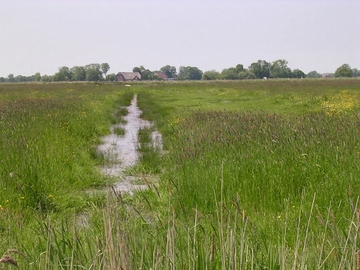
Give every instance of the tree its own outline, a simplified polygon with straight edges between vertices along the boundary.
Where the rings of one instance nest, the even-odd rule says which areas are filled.
[[[167,74],[165,75],[169,78],[176,78],[177,72],[176,67],[168,65],[161,67],[160,70],[162,73]]]
[[[348,64],[344,64],[338,68],[335,72],[335,77],[353,77],[353,72],[351,68]]]
[[[34,81],[39,82],[41,80],[41,76],[39,72],[35,73],[32,77],[32,81]]]
[[[143,71],[145,71],[146,70],[144,66],[140,65],[142,66],[136,67],[133,68],[133,72],[139,72],[142,76]]]
[[[186,66],[187,67],[181,66],[180,66],[179,70],[178,79],[181,80],[201,80],[203,73],[201,70],[196,67]]]
[[[41,75],[41,82],[51,82],[53,79],[53,77],[47,75],[43,75],[42,77]]]
[[[294,69],[292,72],[292,77],[295,78],[305,78],[305,73],[299,69]]]
[[[87,65],[83,68],[85,68],[86,74],[86,79],[89,81],[98,81],[102,80],[102,75],[101,68],[100,64],[94,63],[92,64]]]
[[[242,64],[237,64],[239,65],[235,65],[237,66],[235,67],[238,72],[240,72],[244,70],[244,68]]]
[[[148,69],[143,69],[141,72],[141,79],[144,80],[151,80],[155,79],[154,77],[154,73]]]
[[[153,72],[148,69],[147,69],[143,66],[138,66],[140,67],[135,67],[133,68],[133,72],[139,72],[141,76],[141,79],[144,80],[151,80],[158,79],[158,77],[154,75],[154,72]]]
[[[105,79],[106,77],[107,72],[110,70],[110,67],[108,63],[102,63],[101,66],[101,70],[104,76]]]
[[[115,73],[110,73],[112,74],[108,74],[106,77],[106,81],[115,81],[116,80],[116,76]]]
[[[218,71],[214,70],[212,70],[204,72],[202,76],[202,80],[216,80],[220,78],[220,73]]]
[[[53,80],[56,81],[70,81],[71,79],[71,73],[68,67],[64,66],[62,67],[60,67],[58,72],[54,75]]]
[[[283,59],[280,59],[273,62],[270,69],[270,77],[273,78],[289,78],[292,76],[292,72],[290,68],[287,66],[288,62],[287,61]]]
[[[359,70],[355,68],[351,70],[353,71],[353,76],[356,77],[360,77],[360,70]]]
[[[100,70],[93,69],[90,69],[86,70],[86,79],[89,81],[100,81],[102,79],[102,75],[100,71]]]
[[[30,81],[31,79],[31,78],[21,75],[17,75],[14,80],[16,81],[14,82],[23,82]]]
[[[134,67],[132,71],[135,72],[137,72],[141,74],[142,73],[142,69],[141,71],[140,67]]]
[[[75,81],[85,81],[86,79],[86,71],[84,67],[80,66],[76,66],[72,68],[71,67],[70,71],[72,74],[72,80]]]
[[[320,74],[316,71],[312,71],[310,72],[305,76],[308,78],[318,78],[322,77],[321,74]]]
[[[14,76],[13,74],[9,74],[8,77],[8,81],[10,82],[14,82],[15,81]]]
[[[271,64],[264,60],[258,60],[258,61],[251,64],[248,69],[251,72],[256,76],[254,77],[261,79],[265,77],[269,79],[270,75]]]
[[[238,76],[239,72],[237,69],[232,67],[233,68],[223,69],[221,73],[221,78],[227,80],[235,80],[239,78]]]
[[[239,72],[238,77],[240,80],[251,79],[256,79],[256,77],[254,73],[248,70],[244,69],[243,71]]]

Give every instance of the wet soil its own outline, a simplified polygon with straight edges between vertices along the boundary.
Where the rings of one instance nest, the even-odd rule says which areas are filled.
[[[142,111],[137,107],[137,95],[134,95],[130,106],[126,107],[128,114],[124,116],[125,124],[115,124],[110,127],[111,134],[107,135],[102,138],[102,144],[98,146],[98,150],[99,154],[103,155],[105,161],[105,165],[101,166],[101,172],[105,175],[111,177],[115,177],[116,181],[113,188],[116,192],[126,192],[132,194],[134,191],[148,188],[140,177],[128,175],[125,173],[127,168],[134,166],[139,161],[140,155],[138,151],[139,143],[139,130],[152,127],[152,123],[141,118]],[[162,146],[162,137],[160,133],[154,130],[151,135],[153,147],[157,148],[161,150]],[[124,129],[124,135],[118,135],[114,133],[115,128],[120,128]]]

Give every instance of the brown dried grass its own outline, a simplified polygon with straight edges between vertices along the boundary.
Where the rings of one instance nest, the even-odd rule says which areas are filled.
[[[16,260],[15,262],[15,259],[9,255],[7,254],[12,253],[18,254],[26,258],[26,255],[19,251],[15,249],[8,249],[0,259],[0,263],[8,264],[13,266],[18,267],[18,264]],[[1,267],[0,269],[2,269]]]

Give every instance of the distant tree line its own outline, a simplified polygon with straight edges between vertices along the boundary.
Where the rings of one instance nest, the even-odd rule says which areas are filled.
[[[72,81],[115,81],[115,74],[107,74],[110,69],[109,63],[103,63],[101,64],[95,63],[84,66],[75,66],[71,68],[64,66],[59,68],[58,72],[51,76],[45,75],[41,76],[39,72],[34,75],[26,77],[26,76],[19,75],[15,77],[12,73],[6,78],[0,77],[0,82],[27,82],[31,81],[36,82],[49,82]]]
[[[226,68],[219,72],[215,70],[211,70],[203,72],[198,67],[188,66],[180,66],[178,72],[175,66],[168,65],[161,67],[159,71],[152,71],[142,66],[132,68],[134,72],[139,72],[143,80],[163,80],[165,77],[160,75],[164,74],[167,79],[180,80],[234,80],[257,79],[280,78],[310,78],[333,77],[360,77],[360,70],[351,68],[348,64],[343,64],[333,73],[320,74],[316,71],[312,71],[306,74],[301,69],[291,69],[288,65],[288,60],[280,59],[272,62],[268,62],[264,60],[259,60],[253,63],[246,69],[241,63],[233,67]],[[51,76],[45,75],[41,76],[39,72],[27,77],[21,75],[15,76],[9,73],[8,78],[0,77],[0,82],[47,82],[70,81],[92,81],[96,82],[103,81],[116,81],[116,73],[107,74],[110,69],[109,63],[95,63],[84,66],[75,66],[71,68],[64,66],[59,68],[58,72]]]
[[[289,69],[287,60],[280,59],[271,63],[264,60],[259,60],[251,64],[247,69],[241,64],[236,65],[236,67],[232,67],[224,69],[220,72],[213,70],[207,71],[203,73],[202,78],[204,80],[219,80],[223,79],[228,80],[261,79],[276,78],[310,78],[333,77],[360,77],[360,70],[356,69],[352,69],[347,63],[341,66],[333,73],[320,74],[316,71],[312,71],[306,74],[300,69]]]

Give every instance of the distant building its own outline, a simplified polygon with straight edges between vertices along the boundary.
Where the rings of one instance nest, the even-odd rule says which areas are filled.
[[[168,80],[168,78],[166,74],[161,72],[155,72],[157,73],[153,74],[161,79],[166,80]]]
[[[138,72],[119,72],[116,76],[116,81],[140,81],[141,79],[141,74]]]

